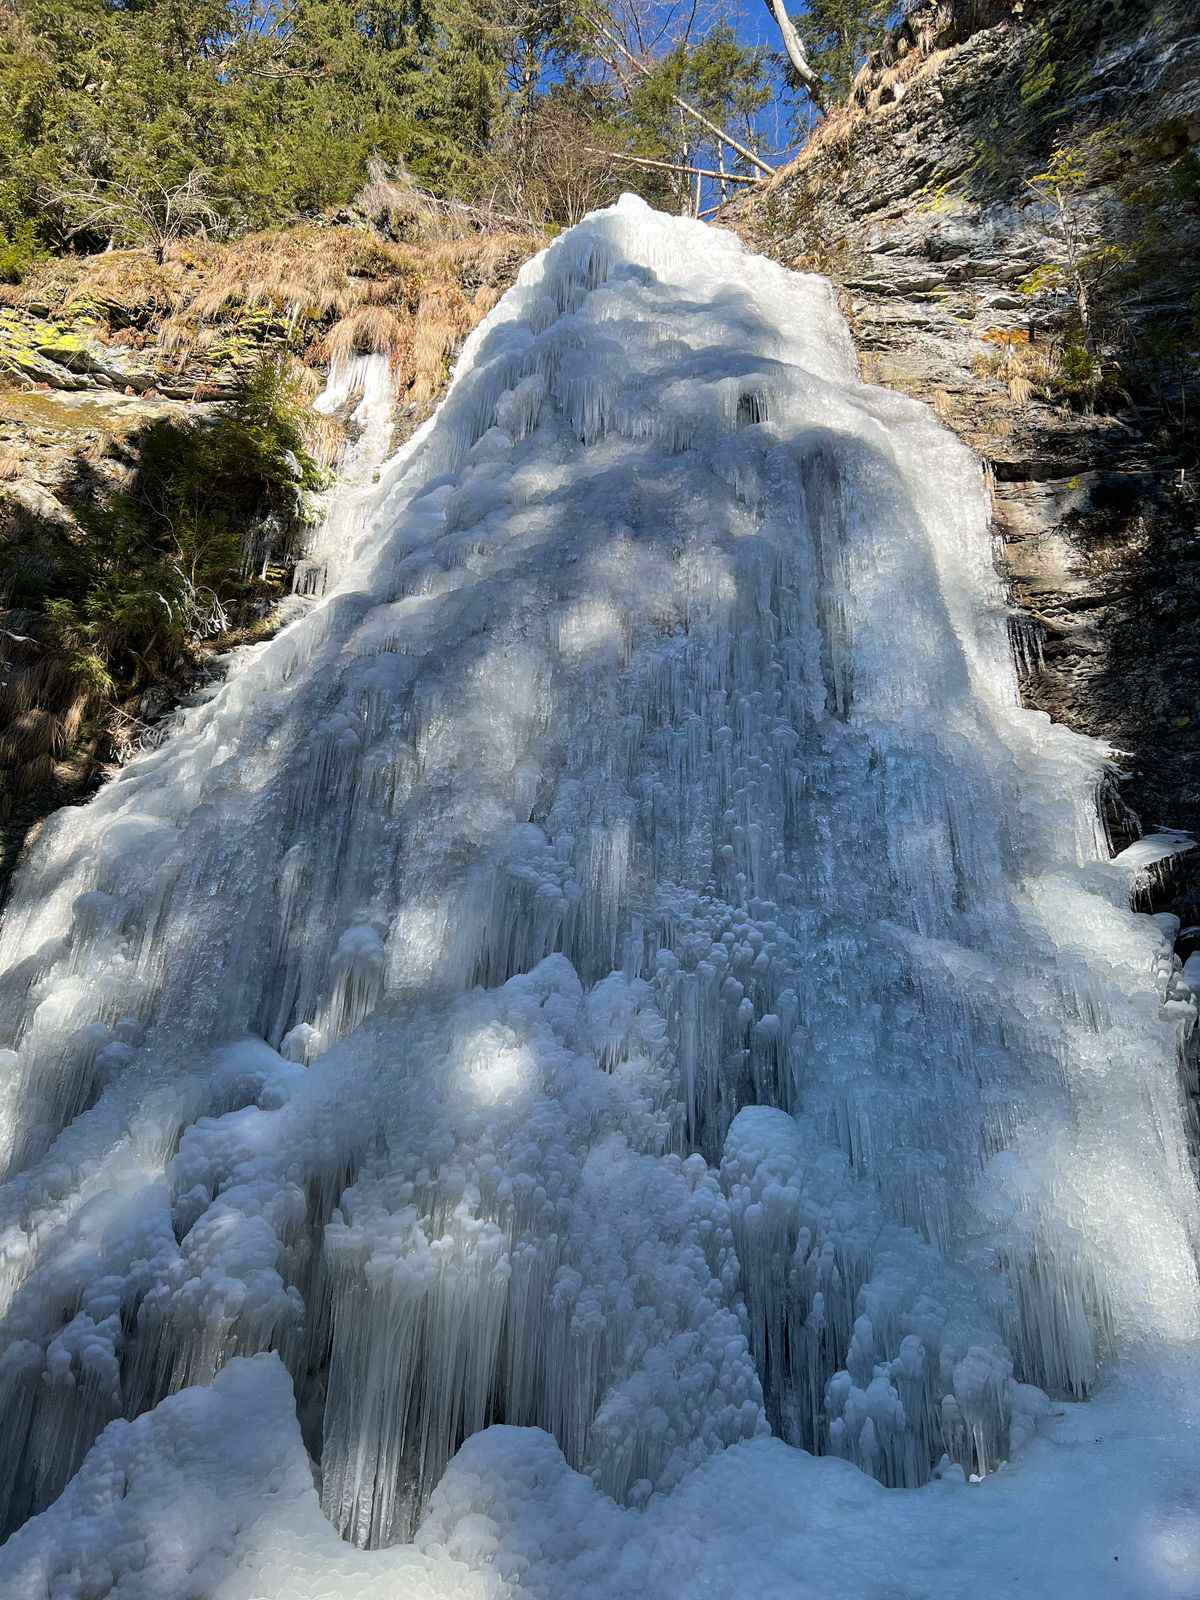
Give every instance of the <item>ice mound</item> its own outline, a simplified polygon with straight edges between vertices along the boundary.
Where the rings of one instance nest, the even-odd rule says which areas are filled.
[[[1196,1212],[1179,1065],[1197,1010],[1163,924],[1127,911],[1130,866],[1103,861],[1093,803],[1104,752],[1018,707],[980,465],[916,403],[863,385],[829,285],[748,255],[732,237],[626,199],[556,240],[470,338],[439,414],[372,483],[384,401],[377,369],[335,373],[329,404],[361,394],[368,440],[317,541],[293,620],[87,806],[53,818],[23,869],[0,934],[2,1442],[0,1592],[41,1599],[691,1594],[699,1571],[708,1593],[928,1595],[1006,1566],[1021,1594],[1180,1593],[1196,1530],[1174,1490],[1188,1414],[1178,1351],[1196,1340]],[[1129,1471],[1090,1451],[1091,1416],[1105,1416]],[[1123,1518],[1141,1543],[1100,1553]]]

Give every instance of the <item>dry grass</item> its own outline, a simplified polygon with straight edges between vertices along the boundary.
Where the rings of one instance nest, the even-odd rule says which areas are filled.
[[[312,367],[295,357],[289,357],[284,371],[292,388],[299,399],[306,402],[312,401],[320,393],[323,386],[321,378]]]
[[[1062,351],[1059,345],[1049,341],[1032,342],[1026,329],[997,329],[983,335],[987,348],[972,357],[972,370],[978,378],[994,380],[1004,388],[995,398],[1019,409],[1037,399],[1054,400],[1061,382]]]
[[[313,458],[322,468],[331,469],[338,465],[348,441],[347,429],[339,419],[313,411],[305,411],[301,423],[306,447]]]
[[[545,243],[543,235],[425,195],[403,173],[390,175],[377,166],[352,210],[372,222],[370,227],[326,220],[260,232],[231,241],[187,239],[171,245],[161,266],[145,251],[129,250],[49,262],[14,295],[26,309],[55,319],[108,320],[108,338],[147,348],[174,378],[193,374],[202,393],[219,366],[252,361],[262,347],[293,354],[306,398],[321,387],[311,371],[353,354],[378,353],[390,359],[399,390],[425,406],[441,387],[452,351],[496,300],[521,262]],[[325,453],[332,447],[327,430],[313,429]]]
[[[11,304],[36,312],[70,320],[82,317],[104,318],[111,328],[152,327],[181,305],[188,295],[193,275],[192,263],[180,253],[159,265],[148,250],[114,250],[93,256],[66,256],[47,259],[18,287],[7,290],[5,297]]]
[[[844,158],[852,148],[866,114],[861,107],[853,103],[834,106],[816,127],[794,161],[788,165],[778,169],[774,178],[768,182],[767,191],[776,186],[782,176],[792,177],[823,157]]]
[[[923,34],[916,44],[902,39],[903,49],[893,47],[874,53],[856,75],[851,91],[850,101],[871,114],[877,114],[899,103],[917,81],[936,77],[949,55],[948,49],[936,47],[936,34]]]
[[[283,313],[292,323],[344,314],[351,306],[347,280],[352,267],[339,230],[276,230],[250,235],[233,243],[215,247],[218,257],[189,301],[185,311],[192,321],[218,320],[240,310],[266,307]]]
[[[443,385],[450,355],[497,299],[520,263],[544,243],[543,237],[501,229],[491,233],[466,232],[434,208],[420,210],[406,187],[394,202],[404,201],[409,228],[427,231],[422,241],[385,239],[364,230],[345,227],[305,228],[283,234],[257,235],[220,248],[222,257],[184,309],[163,328],[162,353],[194,353],[213,329],[235,319],[244,308],[263,308],[281,319],[303,365],[311,369],[362,354],[383,354],[391,363],[398,391],[419,407],[427,405]],[[384,203],[378,178],[372,204]],[[326,451],[329,440],[317,430]]]
[[[386,305],[369,303],[360,306],[334,324],[324,337],[324,349],[330,364],[343,362],[354,356],[370,354],[387,356],[393,367],[398,367],[413,343],[407,320]]]
[[[469,208],[449,205],[420,190],[403,169],[390,171],[376,160],[369,165],[368,181],[355,200],[355,208],[369,219],[374,226],[401,240],[425,240],[431,237],[464,240],[480,233],[479,225],[471,220],[476,214]]]
[[[0,769],[6,774],[0,801],[2,812],[4,795],[30,794],[52,780],[55,762],[70,750],[77,740],[88,708],[89,695],[80,689],[60,657],[45,653],[36,642],[8,644],[0,686]],[[24,620],[0,613],[0,618],[21,624],[8,630],[15,634],[28,625]]]
[[[882,49],[874,52],[856,76],[846,102],[831,107],[813,131],[793,162],[779,168],[763,192],[768,194],[784,180],[789,181],[823,159],[844,160],[860,135],[864,122],[894,108],[919,80],[935,77],[953,50],[953,7],[944,3],[929,13],[908,18],[895,29]]]
[[[311,400],[323,385],[317,371],[356,354],[386,354],[399,392],[410,404],[424,409],[439,394],[455,349],[498,298],[524,260],[544,243],[543,236],[500,226],[485,232],[420,196],[418,190],[376,174],[365,200],[395,231],[403,220],[409,238],[385,238],[363,227],[315,223],[254,234],[232,242],[184,241],[172,247],[160,268],[143,252],[127,251],[49,264],[20,291],[26,308],[67,321],[80,315],[109,319],[109,338],[131,339],[150,351],[174,381],[191,376],[202,394],[219,367],[253,360],[261,348],[291,354],[293,375],[302,398]],[[319,461],[335,463],[345,440],[319,419],[309,429]]]
[[[375,245],[381,254],[375,265],[386,274],[372,278],[360,275],[348,280],[353,305],[324,329],[309,355],[325,365],[367,353],[388,357],[398,389],[413,404],[424,407],[441,389],[452,353],[493,305],[518,266],[542,240],[506,232],[440,241],[425,249],[399,244]]]
[[[417,403],[427,403],[443,376],[451,352],[482,317],[484,310],[478,308],[452,283],[433,284],[422,294],[417,313],[413,353],[412,395]]]
[[[190,363],[203,359],[217,339],[216,329],[198,323],[184,315],[173,315],[160,324],[157,331],[159,355],[168,366],[181,370]]]
[[[932,400],[932,405],[936,415],[944,422],[954,414],[955,407],[952,396],[943,388],[934,389]]]

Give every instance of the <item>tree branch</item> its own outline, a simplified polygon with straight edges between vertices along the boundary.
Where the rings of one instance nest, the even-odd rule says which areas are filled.
[[[671,93],[670,98],[677,107],[696,121],[767,176],[774,176],[774,170],[749,148],[741,143],[697,109],[677,95]],[[602,23],[596,21],[595,26],[603,38],[623,56],[627,59],[636,71],[647,77],[653,76],[649,68],[633,55],[609,28]]]
[[[763,0],[780,30],[787,56],[793,71],[819,110],[826,111],[825,91],[820,78],[809,63],[803,43],[786,9],[785,0]]]
[[[630,162],[638,165],[705,177],[717,178],[727,182],[757,185],[766,181],[763,177],[742,175],[656,159],[648,158],[626,153],[604,150],[597,147],[583,146],[584,151],[606,157],[611,160]]]

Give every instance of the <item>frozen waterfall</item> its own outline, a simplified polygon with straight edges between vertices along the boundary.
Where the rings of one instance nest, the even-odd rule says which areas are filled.
[[[1179,1062],[1197,1008],[1159,923],[1126,910],[1128,882],[1095,835],[1102,750],[1018,706],[981,466],[915,402],[864,386],[829,284],[748,255],[731,236],[626,199],[556,240],[469,340],[438,416],[378,477],[340,491],[289,627],[236,659],[226,680],[87,806],[58,813],[25,863],[0,933],[2,1418],[0,1594],[20,1600],[356,1600],[884,1595],[1199,1595],[1197,1202]]]

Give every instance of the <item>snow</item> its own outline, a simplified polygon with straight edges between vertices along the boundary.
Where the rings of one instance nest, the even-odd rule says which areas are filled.
[[[324,404],[360,403],[364,438],[329,506],[285,630],[236,656],[227,679],[92,802],[54,817],[22,871],[0,935],[0,1146],[0,1401],[2,1405],[0,1593],[58,1600],[409,1596],[847,1595],[1196,1596],[1200,1514],[1191,1484],[1197,1439],[1197,1205],[1181,1097],[1180,1046],[1196,1022],[1195,985],[1172,952],[1175,924],[1128,911],[1131,878],[1171,851],[1106,862],[1093,807],[1105,751],[1019,707],[980,465],[912,401],[863,386],[829,284],[749,256],[732,237],[626,199],[556,240],[470,338],[438,415],[390,462],[379,368],[334,373]]]
[[[1155,1378],[1136,1372],[1089,1404],[1064,1407],[1052,1434],[1029,1445],[1021,1464],[971,1487],[953,1470],[919,1490],[886,1490],[842,1460],[813,1457],[768,1438],[713,1455],[671,1495],[655,1498],[645,1511],[621,1509],[566,1463],[553,1439],[536,1429],[493,1427],[467,1440],[438,1488],[415,1544],[364,1552],[342,1542],[322,1515],[297,1425],[288,1377],[276,1357],[230,1361],[210,1387],[185,1389],[133,1423],[117,1422],[106,1432],[51,1514],[34,1519],[3,1553],[6,1600],[113,1595],[128,1600],[204,1595],[215,1600],[571,1600],[624,1600],[639,1593],[684,1600],[699,1594],[772,1600],[843,1600],[850,1594],[909,1600],[979,1591],[998,1600],[1056,1596],[1092,1600],[1193,1599],[1200,1565],[1200,1513],[1193,1484],[1196,1446],[1195,1367],[1168,1367]]]
[[[1192,834],[1178,830],[1163,830],[1144,836],[1125,848],[1113,859],[1125,869],[1129,877],[1134,903],[1153,897],[1156,891],[1167,885],[1178,857],[1196,850],[1200,845]]]

